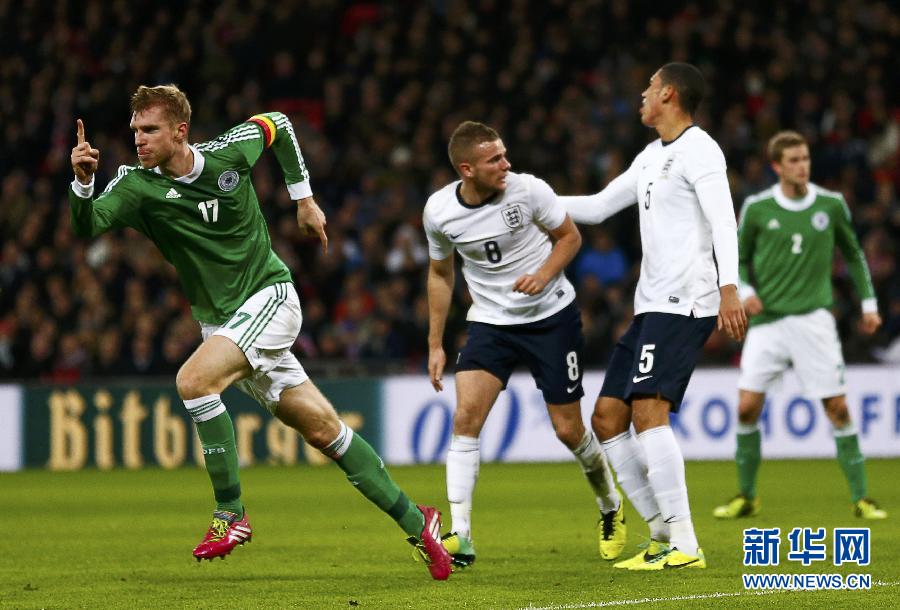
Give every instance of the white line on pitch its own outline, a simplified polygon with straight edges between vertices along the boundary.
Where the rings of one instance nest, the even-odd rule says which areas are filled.
[[[751,596],[760,596],[781,593],[803,593],[803,591],[787,590],[777,590],[733,592],[717,592],[706,594],[701,594],[667,597],[643,598],[572,604],[545,606],[540,607],[530,606],[525,607],[520,610],[577,610],[591,608],[599,608],[674,601],[684,601]],[[876,581],[872,583],[873,588],[878,587],[891,587],[900,586],[900,582],[892,582]]]

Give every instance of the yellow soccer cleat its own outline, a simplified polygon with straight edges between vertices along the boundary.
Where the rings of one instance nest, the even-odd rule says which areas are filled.
[[[455,532],[444,534],[441,539],[443,545],[450,555],[454,569],[460,569],[468,567],[474,564],[476,556],[474,546],[470,539]]]
[[[867,498],[863,498],[854,503],[854,514],[858,517],[869,520],[879,520],[886,519],[887,515],[886,511],[880,508],[874,500]]]
[[[602,514],[601,519],[598,523],[599,543],[599,552],[602,559],[607,560],[613,560],[618,558],[621,554],[626,542],[626,529],[624,511],[624,502],[620,502],[618,510]]]
[[[760,501],[758,497],[751,500],[739,493],[726,504],[716,507],[713,513],[714,517],[721,519],[733,519],[758,515],[760,508]]]
[[[697,555],[690,555],[682,552],[675,548],[671,548],[650,560],[632,566],[627,569],[636,571],[647,570],[682,569],[696,568],[705,569],[707,566],[702,549],[698,548]]]
[[[658,557],[667,551],[668,547],[664,543],[651,539],[649,544],[645,545],[645,549],[628,559],[616,563],[613,567],[623,569],[629,569],[634,565],[642,564]]]

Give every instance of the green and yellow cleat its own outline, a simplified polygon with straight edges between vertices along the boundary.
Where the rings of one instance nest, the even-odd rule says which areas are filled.
[[[616,560],[621,554],[626,542],[626,529],[624,511],[624,502],[620,502],[619,508],[615,511],[611,511],[602,515],[598,525],[599,541],[598,539],[599,552],[602,559],[607,560]]]
[[[626,569],[630,569],[632,566],[651,561],[666,552],[669,548],[664,543],[651,539],[649,543],[640,546],[644,549],[632,557],[614,564],[613,568]]]
[[[627,569],[637,571],[645,570],[650,571],[669,569],[705,569],[707,566],[702,549],[698,548],[697,555],[690,555],[682,552],[675,548],[671,548],[648,561],[636,564]]]
[[[474,564],[476,556],[474,546],[470,538],[462,536],[455,532],[451,532],[442,536],[441,541],[444,547],[450,555],[454,569],[463,569]]]
[[[886,519],[887,515],[886,511],[880,508],[874,500],[867,498],[863,498],[854,503],[854,515],[861,518],[869,520],[879,520]]]
[[[726,504],[716,507],[713,512],[714,517],[721,519],[733,519],[757,515],[760,510],[760,501],[758,497],[751,500],[742,494],[738,494]]]

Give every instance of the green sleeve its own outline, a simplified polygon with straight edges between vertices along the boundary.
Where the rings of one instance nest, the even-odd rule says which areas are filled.
[[[70,187],[69,192],[69,197],[73,232],[80,237],[95,237],[109,230],[128,226],[135,227],[135,207],[126,184],[126,178],[129,168],[125,166],[121,166],[117,175],[109,184],[101,195],[97,197],[92,196],[82,197]]]
[[[313,194],[309,185],[309,176],[293,126],[287,116],[280,112],[268,112],[251,117],[247,122],[256,126],[260,131],[263,139],[264,147],[271,147],[285,177],[285,181],[293,199],[298,199]],[[253,164],[261,153],[264,148],[256,148],[256,156],[252,158],[247,154],[248,163]]]
[[[757,232],[757,227],[753,220],[753,215],[751,212],[751,207],[745,199],[740,215],[738,230],[739,266],[739,277],[741,284],[751,286],[751,268]]]
[[[876,298],[870,274],[864,253],[859,243],[850,220],[850,211],[843,199],[840,198],[840,208],[835,215],[835,236],[836,244],[840,250],[845,260],[858,295],[861,301]]]

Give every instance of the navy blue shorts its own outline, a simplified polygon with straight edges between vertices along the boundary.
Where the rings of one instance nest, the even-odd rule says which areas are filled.
[[[579,400],[584,394],[582,386],[582,352],[584,343],[580,310],[574,301],[562,310],[543,320],[525,324],[501,326],[477,322],[470,323],[467,340],[458,357],[456,371],[477,370],[487,371],[499,379],[505,388],[509,378],[515,367],[521,363],[527,365],[547,404],[567,404]]]
[[[614,397],[629,403],[635,395],[660,395],[669,401],[673,412],[678,411],[701,349],[716,326],[717,316],[698,318],[675,314],[655,312],[649,312],[636,316],[628,329],[616,345],[607,368],[600,396]]]

